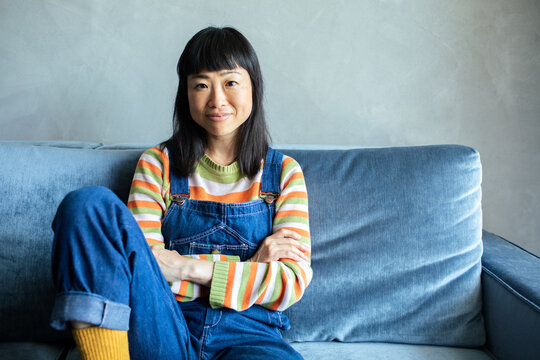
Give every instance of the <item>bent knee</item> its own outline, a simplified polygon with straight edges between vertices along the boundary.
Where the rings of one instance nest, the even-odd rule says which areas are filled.
[[[107,188],[102,186],[88,186],[68,193],[59,206],[57,216],[66,215],[72,216],[78,213],[81,213],[85,211],[105,204],[109,205],[116,202],[121,202],[114,192]]]
[[[119,198],[109,189],[103,186],[87,186],[71,192],[67,194],[63,202],[87,204],[96,202],[105,201],[115,201]]]

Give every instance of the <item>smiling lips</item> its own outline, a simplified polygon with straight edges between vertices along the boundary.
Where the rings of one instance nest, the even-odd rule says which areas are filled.
[[[226,113],[222,114],[218,113],[216,114],[207,114],[206,116],[209,120],[217,122],[219,122],[227,120],[231,115],[230,113]]]

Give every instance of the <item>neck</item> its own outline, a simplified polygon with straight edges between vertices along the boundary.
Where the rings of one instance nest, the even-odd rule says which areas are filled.
[[[227,166],[233,163],[236,159],[236,144],[233,138],[228,140],[222,139],[213,139],[209,137],[207,140],[207,146],[205,150],[206,154],[216,163],[220,165]]]

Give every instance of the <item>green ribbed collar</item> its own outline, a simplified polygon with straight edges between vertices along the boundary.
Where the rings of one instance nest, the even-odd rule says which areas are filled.
[[[227,166],[220,165],[216,163],[208,156],[205,153],[201,159],[198,164],[208,171],[214,174],[219,175],[229,175],[227,176],[236,175],[236,176],[240,175],[240,169],[239,165],[236,161],[231,164]]]

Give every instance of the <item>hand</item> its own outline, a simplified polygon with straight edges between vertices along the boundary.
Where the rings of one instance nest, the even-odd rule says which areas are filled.
[[[189,258],[182,256],[176,251],[168,250],[156,245],[151,247],[152,252],[165,278],[169,282],[173,282],[181,280],[186,280],[205,286],[209,286],[213,275],[213,271],[214,263],[211,261]]]
[[[272,261],[276,261],[284,258],[296,261],[309,261],[308,256],[304,254],[311,251],[310,246],[299,241],[301,236],[294,231],[282,228],[265,239],[259,247],[253,257],[247,261],[268,263]]]
[[[160,246],[155,245],[150,247],[153,254],[166,280],[169,282],[180,280],[180,273],[179,269],[182,265],[182,256],[178,252],[165,249]]]

